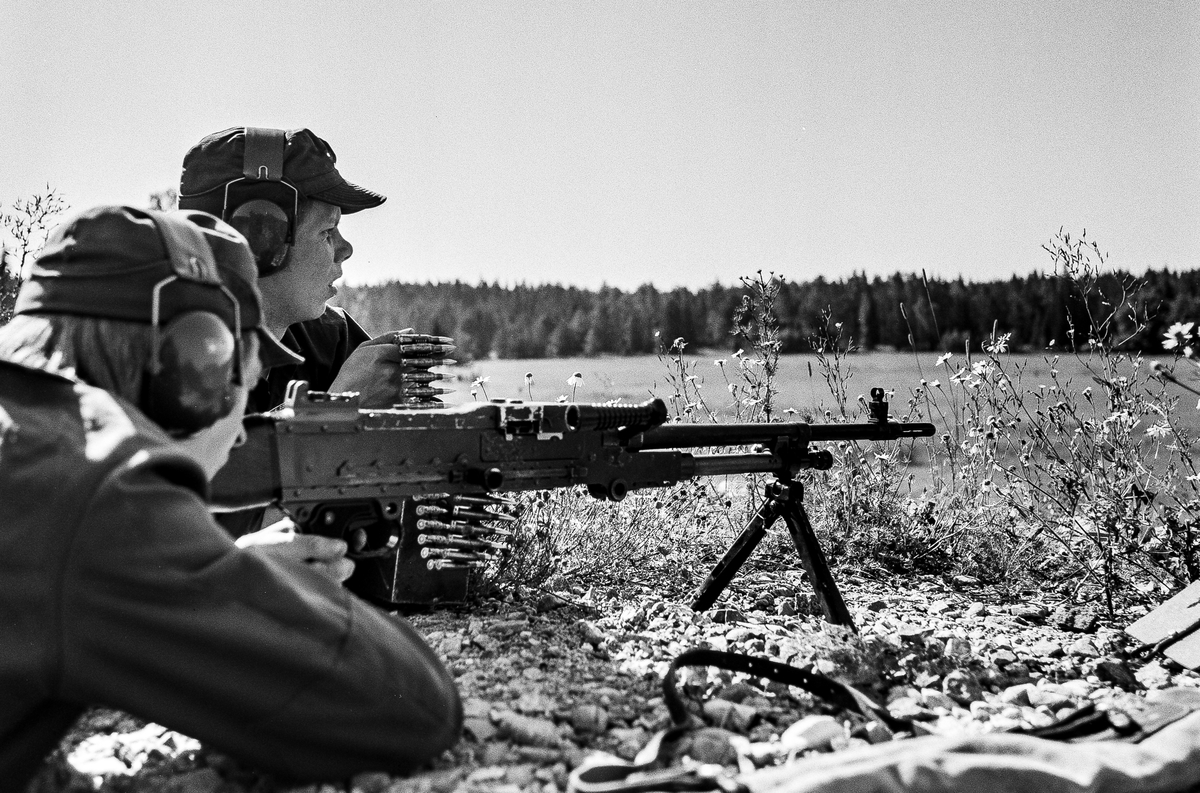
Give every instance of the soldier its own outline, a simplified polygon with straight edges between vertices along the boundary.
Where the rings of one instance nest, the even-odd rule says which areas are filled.
[[[185,155],[178,200],[181,209],[198,209],[221,217],[244,234],[256,256],[267,328],[288,347],[304,357],[303,363],[273,367],[251,392],[249,412],[266,412],[282,403],[289,380],[307,379],[311,390],[359,391],[364,405],[387,405],[401,401],[400,353],[390,341],[392,332],[373,339],[343,310],[326,304],[338,292],[332,283],[342,277],[342,265],[354,250],[338,228],[341,216],[380,206],[386,197],[345,180],[336,168],[336,157],[330,145],[307,129],[289,130],[237,127],[206,136]]]
[[[299,779],[339,779],[364,770],[408,772],[453,743],[461,725],[461,706],[453,682],[433,652],[406,622],[368,605],[339,586],[344,548],[334,548],[325,574],[295,558],[240,547],[209,517],[202,494],[239,436],[248,389],[263,368],[291,357],[263,326],[253,259],[241,236],[216,218],[197,212],[166,214],[123,207],[101,207],[77,214],[53,232],[18,298],[15,319],[0,330],[0,692],[0,780],[18,790],[88,704],[112,706],[183,732],[259,767]]]

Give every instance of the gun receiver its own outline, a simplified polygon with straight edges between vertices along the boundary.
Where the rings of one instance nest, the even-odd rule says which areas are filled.
[[[847,440],[879,441],[933,435],[934,425],[889,422],[882,389],[872,389],[871,420],[861,424],[812,425],[801,423],[700,425],[666,424],[668,409],[658,398],[634,406],[497,401],[453,407],[359,410],[356,395],[309,392],[304,381],[293,381],[284,410],[247,422],[247,439],[213,481],[213,501],[219,508],[234,509],[273,503],[290,513],[302,531],[346,538],[356,557],[401,556],[415,511],[433,514],[427,502],[447,494],[478,498],[494,493],[586,486],[592,497],[618,501],[633,490],[669,486],[695,477],[753,473],[774,474],[776,492],[767,499],[789,523],[809,523],[800,506],[797,476],[805,468],[828,469],[834,461],[829,451],[809,448],[812,442]],[[430,570],[486,558],[489,551],[477,525],[467,536],[422,540],[424,557]],[[832,622],[850,622],[810,528],[796,544],[815,584],[825,578],[836,603],[826,610]],[[736,571],[736,567],[719,581],[707,583],[698,596],[696,608],[708,608]],[[700,454],[687,450],[741,448]],[[398,574],[391,573],[393,594]]]

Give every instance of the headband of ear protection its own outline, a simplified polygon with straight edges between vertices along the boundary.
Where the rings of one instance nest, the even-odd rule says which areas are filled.
[[[243,176],[225,183],[222,218],[236,229],[247,239],[254,254],[260,277],[276,272],[283,267],[289,246],[293,243],[300,195],[296,187],[283,179],[283,171],[286,137],[285,130],[250,127],[245,127],[244,132]]]
[[[150,215],[166,249],[172,274],[154,284],[151,303],[152,355],[143,382],[141,405],[143,412],[171,434],[177,436],[188,435],[209,426],[230,413],[235,401],[235,386],[242,384],[240,331],[241,321],[239,302],[221,280],[213,254],[201,231],[187,221],[151,211]],[[164,293],[180,280],[217,288],[233,306],[233,329],[221,317],[209,311],[197,310],[181,312],[162,325],[161,314]]]

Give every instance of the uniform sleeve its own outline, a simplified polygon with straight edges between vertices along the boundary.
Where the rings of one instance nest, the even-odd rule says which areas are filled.
[[[364,603],[304,565],[277,562],[251,550],[241,550],[209,517],[202,502],[188,491],[168,484],[151,470],[133,468],[114,473],[97,493],[71,552],[64,589],[63,700],[110,705],[173,728],[264,768],[304,779],[332,779],[367,770],[407,773],[456,741],[461,725],[461,705],[451,677],[429,647],[408,623]]]

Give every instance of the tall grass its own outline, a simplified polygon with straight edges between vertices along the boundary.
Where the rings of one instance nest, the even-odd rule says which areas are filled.
[[[1045,248],[1070,294],[1068,336],[1044,350],[1050,383],[1028,384],[1024,366],[1009,354],[1009,333],[996,326],[989,337],[937,355],[913,351],[923,380],[910,394],[889,394],[894,420],[933,421],[940,430],[933,438],[882,443],[846,442],[828,445],[836,460],[832,470],[804,474],[808,509],[832,565],[862,572],[967,574],[1015,593],[1033,586],[1078,601],[1100,601],[1111,613],[1133,603],[1153,601],[1200,576],[1194,540],[1200,530],[1200,480],[1192,460],[1193,440],[1177,419],[1183,408],[1165,387],[1164,373],[1124,348],[1146,330],[1149,319],[1135,280],[1121,281],[1114,293],[1104,293],[1100,274],[1107,258],[1094,243],[1060,232]],[[540,567],[508,577],[534,583],[593,580],[634,581],[667,574],[676,585],[697,584],[756,506],[760,482],[694,482],[671,489],[634,494],[621,506],[587,501],[581,492],[555,491],[527,501],[524,533],[539,549]],[[855,344],[836,317],[825,315],[810,343],[831,400],[829,409],[798,417],[775,409],[779,324],[772,307],[782,279],[762,272],[743,280],[747,293],[735,316],[736,332],[747,346],[718,364],[724,378],[725,394],[705,394],[684,338],[661,347],[673,422],[762,421],[865,422],[867,404],[851,389]],[[1196,326],[1174,326],[1172,344],[1181,357],[1200,349]],[[768,558],[791,558],[785,532],[763,544]],[[918,487],[908,465],[915,456],[928,462],[932,477]],[[1060,374],[1059,361],[1074,357],[1088,381]],[[912,311],[927,311],[936,330],[934,305],[900,307],[907,322]]]

